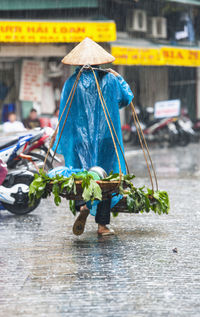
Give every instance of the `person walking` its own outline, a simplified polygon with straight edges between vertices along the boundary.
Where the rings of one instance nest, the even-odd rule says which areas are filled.
[[[94,166],[99,166],[105,170],[108,175],[110,172],[119,173],[119,166],[112,138],[110,132],[100,100],[93,72],[90,67],[85,67],[82,71],[73,100],[66,125],[64,122],[69,107],[67,107],[61,119],[56,140],[61,136],[58,148],[58,152],[63,154],[65,161],[65,165],[88,170]],[[117,72],[110,68],[106,70],[101,69],[99,65],[105,64],[113,62],[115,58],[100,46],[89,38],[85,38],[82,42],[77,45],[70,53],[63,58],[62,62],[67,65],[74,65],[78,66],[74,73],[65,83],[62,89],[59,117],[60,118],[78,74],[82,66],[87,65],[94,66],[94,71],[104,98],[109,113],[117,134],[122,149],[124,152],[121,128],[119,109],[129,105],[133,98],[133,94],[129,86],[122,77]],[[114,234],[107,226],[110,222],[110,208],[111,200],[107,200],[99,203],[95,219],[98,226],[98,234],[103,235]],[[73,232],[78,235],[83,232],[89,212],[85,202],[77,202],[77,209],[81,210],[73,226]],[[123,155],[120,151],[119,145],[117,144],[122,173],[126,174],[126,168]]]

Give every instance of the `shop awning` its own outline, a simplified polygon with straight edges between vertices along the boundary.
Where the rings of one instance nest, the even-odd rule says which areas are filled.
[[[200,6],[200,1],[198,0],[168,0],[168,2],[174,2],[182,4],[192,5],[196,5]]]
[[[82,41],[85,37],[89,37],[95,41],[100,42],[108,42],[116,40],[116,26],[114,21],[70,21],[66,22],[58,21],[26,21],[24,20],[18,21],[0,20],[0,42],[7,43],[61,43],[78,42]]]
[[[5,11],[10,10],[8,11],[17,10],[31,10],[52,9],[65,9],[78,8],[91,7],[95,8],[98,7],[98,0],[46,0],[36,0],[32,1],[28,0],[1,0],[0,9],[1,11]]]
[[[115,42],[111,47],[111,53],[116,59],[113,64],[120,65],[130,65],[153,66],[179,66],[196,67],[200,67],[200,48],[183,47],[161,46],[156,46],[150,43],[144,43],[144,45],[140,44],[139,42],[134,45],[123,44],[120,42]]]

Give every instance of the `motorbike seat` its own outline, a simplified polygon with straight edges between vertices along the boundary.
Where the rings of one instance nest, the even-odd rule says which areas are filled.
[[[31,138],[30,143],[33,143],[38,140],[42,137],[44,133],[42,132],[41,132],[37,134]]]
[[[15,136],[15,138],[7,142],[4,142],[4,143],[0,145],[0,150],[2,150],[11,146],[18,142],[19,138],[18,137],[16,138]]]

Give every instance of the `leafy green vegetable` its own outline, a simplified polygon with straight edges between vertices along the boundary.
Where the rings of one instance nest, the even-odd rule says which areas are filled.
[[[138,213],[143,211],[143,210],[147,211],[148,208],[146,208],[146,196],[144,192],[140,187],[139,189],[135,189],[135,190],[130,192],[127,196],[127,206],[129,211],[132,212],[134,209],[134,213]]]
[[[84,201],[87,202],[91,200],[92,202],[96,199],[97,200],[102,200],[102,192],[100,187],[96,182],[95,180],[91,179],[90,180],[88,184],[84,186],[82,182],[83,189],[83,193],[82,196]]]
[[[112,212],[113,217],[117,217],[118,216],[118,212]]]
[[[70,200],[69,203],[69,205],[70,209],[74,216],[76,215],[75,201],[74,200]]]
[[[62,195],[65,191],[68,194],[72,193],[77,195],[76,182],[78,180],[82,181],[81,184],[83,190],[82,197],[85,202],[97,200],[102,200],[102,190],[98,183],[94,179],[92,175],[86,172],[81,175],[72,174],[70,177],[66,177],[57,175],[55,177],[51,178],[40,169],[39,174],[35,174],[35,177],[33,181],[30,185],[29,196],[30,205],[37,199],[46,198],[53,193],[54,197],[54,201],[57,206],[60,204]],[[149,187],[145,192],[145,187],[137,188],[133,185],[132,180],[136,177],[133,175],[122,175],[110,173],[103,181],[119,181],[119,194],[120,194],[126,197],[127,207],[130,213],[148,212],[151,210],[158,214],[168,214],[170,206],[167,191],[157,191],[153,192]],[[75,200],[70,200],[70,208],[73,214],[76,215]],[[52,189],[48,186],[51,182],[52,186]],[[119,213],[113,213],[114,217]]]

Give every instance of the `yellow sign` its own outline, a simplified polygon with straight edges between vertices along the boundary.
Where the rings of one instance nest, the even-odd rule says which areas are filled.
[[[137,48],[116,46],[112,46],[111,53],[116,59],[113,64],[122,65],[139,65],[158,66],[162,65],[175,66],[179,66],[200,67],[200,50],[187,48],[157,47],[159,48]]]
[[[164,61],[164,65],[181,66],[199,67],[200,65],[200,50],[194,49],[178,48],[174,48],[163,47],[161,50]]]
[[[23,21],[0,21],[0,42],[8,42],[17,43],[21,42],[26,43],[57,43],[74,42],[78,42],[82,41],[85,37],[89,37],[95,41],[99,42],[116,41],[116,26],[114,21],[100,22],[94,21],[88,22],[59,22]]]
[[[124,47],[112,46],[111,53],[116,59],[113,64],[124,65],[162,65],[162,61],[160,52],[158,49],[148,48],[140,48]]]

